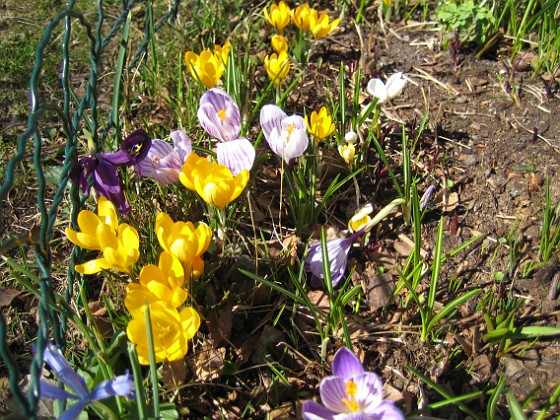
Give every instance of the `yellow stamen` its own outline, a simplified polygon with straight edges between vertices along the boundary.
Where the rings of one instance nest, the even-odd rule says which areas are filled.
[[[226,113],[225,109],[221,109],[218,113],[219,118],[223,120],[227,119],[226,118]]]
[[[347,394],[349,398],[348,399],[344,398],[343,401],[350,411],[351,412],[355,412],[359,411],[359,405],[355,398],[355,396],[358,390],[355,382],[351,380],[350,380],[346,382],[346,394]]]
[[[288,127],[287,126],[288,135],[286,141],[287,143],[288,141],[289,143],[290,139],[291,134],[294,129],[295,128],[293,124]]]

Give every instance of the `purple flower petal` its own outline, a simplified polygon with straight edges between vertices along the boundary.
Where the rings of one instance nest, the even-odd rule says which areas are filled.
[[[128,214],[131,210],[130,204],[129,206],[124,195],[122,183],[115,166],[105,160],[103,156],[99,154],[98,159],[98,165],[94,172],[94,186],[100,195],[111,201],[117,208],[122,215]]]
[[[254,162],[256,152],[250,141],[245,138],[239,138],[239,139],[218,143],[217,148],[217,160],[219,164],[224,165],[229,168],[234,176],[243,170],[251,170]]]
[[[68,409],[60,416],[58,420],[73,420],[77,419],[80,414],[86,407],[91,401],[87,399],[84,399],[77,401],[73,406]]]
[[[128,373],[116,377],[112,379],[101,382],[88,397],[90,401],[96,401],[108,398],[116,395],[131,398],[137,398],[134,389],[134,377]]]
[[[337,286],[344,275],[346,268],[349,251],[355,238],[355,234],[348,238],[329,240],[326,242],[327,252],[331,274],[331,280],[333,287]],[[307,256],[305,260],[305,270],[311,273],[319,279],[324,279],[323,264],[322,255],[321,242],[317,242],[310,245]]]
[[[40,398],[59,399],[73,399],[80,398],[75,395],[68,392],[50,383],[40,380]]]
[[[217,88],[211,88],[201,97],[199,108],[197,114],[200,124],[208,134],[224,142],[233,140],[238,138],[241,127],[241,121],[239,108],[233,99],[224,90]]]
[[[363,366],[356,355],[352,351],[345,347],[341,347],[336,353],[333,360],[332,365],[332,370],[333,374],[341,377],[345,380],[349,380],[356,377],[364,372]]]
[[[140,163],[147,155],[151,146],[151,139],[145,130],[139,129],[132,133],[122,142],[120,150],[115,152],[102,154],[105,160],[115,165],[130,165]]]
[[[330,419],[334,419],[334,417],[337,413],[332,411],[321,405],[314,402],[314,401],[309,400],[303,403],[302,410],[302,416],[304,420],[313,420]]]
[[[89,192],[88,176],[97,168],[98,164],[97,158],[89,157],[83,157],[78,163],[71,171],[69,175],[70,179],[82,190],[83,194],[87,196]]]
[[[367,413],[376,413],[378,408],[382,401],[383,393],[383,384],[380,378],[374,372],[364,372],[353,378],[358,390],[355,397],[363,411]]]
[[[336,376],[329,376],[321,380],[320,387],[320,391],[321,401],[326,408],[337,413],[343,413],[347,411],[348,407],[343,401],[348,398],[346,391],[346,383],[343,378]]]
[[[377,414],[378,418],[385,420],[404,420],[405,417],[398,407],[392,402],[385,399],[376,409]]]
[[[51,343],[48,343],[43,354],[43,360],[55,373],[63,383],[72,389],[78,397],[83,398],[89,393],[84,379],[74,371],[58,347]]]
[[[176,130],[171,133],[171,138],[173,141],[175,149],[178,154],[182,165],[185,161],[187,157],[192,151],[192,144],[191,140],[187,134],[180,130]]]
[[[282,130],[281,124],[283,119],[287,118],[287,114],[280,108],[275,105],[270,104],[262,106],[260,113],[260,124],[263,130],[264,135],[269,145],[271,142],[270,138],[273,130],[276,129],[278,133]]]

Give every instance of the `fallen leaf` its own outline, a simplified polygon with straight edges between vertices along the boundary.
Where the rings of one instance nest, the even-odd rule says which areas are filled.
[[[0,289],[0,307],[3,307],[10,306],[14,298],[21,294],[23,292],[15,289]]]
[[[167,390],[177,390],[179,386],[185,382],[187,375],[187,373],[185,365],[184,360],[179,360],[170,362],[166,360],[162,365],[161,372],[164,388]]]
[[[195,352],[192,358],[188,359],[188,363],[191,370],[196,381],[203,382],[210,382],[219,379],[224,367],[224,359],[226,352],[225,348],[214,349],[216,348],[210,343],[203,346]]]
[[[395,285],[391,274],[387,273],[381,274],[376,273],[373,268],[366,268],[362,276],[361,285],[367,299],[369,308],[372,312],[376,311],[380,308],[385,307],[391,300]]]
[[[216,307],[209,312],[206,318],[206,323],[212,340],[216,348],[220,347],[224,341],[229,341],[232,329],[233,299],[227,299],[226,301],[221,303],[218,307]]]

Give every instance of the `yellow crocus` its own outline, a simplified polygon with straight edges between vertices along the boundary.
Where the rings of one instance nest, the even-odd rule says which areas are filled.
[[[157,215],[155,225],[156,235],[162,248],[173,255],[183,264],[185,280],[190,281],[192,272],[192,279],[198,278],[204,269],[204,262],[200,256],[207,250],[212,238],[212,231],[205,223],[199,223],[196,228],[191,222],[176,222],[167,214],[162,212]]]
[[[264,15],[268,22],[279,31],[281,31],[290,23],[290,19],[291,13],[290,8],[282,1],[276,4],[272,4],[270,8],[270,13],[265,7],[264,11]]]
[[[149,348],[149,341],[146,322],[145,310],[149,304],[151,330],[153,334],[153,345],[156,364],[165,360],[174,361],[183,359],[188,350],[188,340],[192,339],[200,327],[200,316],[193,308],[187,307],[179,311],[169,302],[160,300],[153,302],[149,302],[138,309],[127,327],[127,335],[130,341],[136,344],[136,348],[140,365],[150,365]]]
[[[223,209],[228,204],[237,198],[245,188],[248,182],[250,173],[245,169],[234,176],[229,168],[214,162],[210,162],[206,159],[192,152],[187,158],[179,176],[181,183],[187,188],[196,191],[203,199],[207,203],[219,209]]]
[[[318,11],[313,9],[310,14],[309,19],[309,26],[314,38],[316,39],[320,39],[326,36],[332,32],[339,25],[340,21],[338,18],[330,22],[330,18],[327,13],[323,13],[319,14]]]
[[[290,64],[288,55],[286,51],[283,51],[278,54],[274,53],[269,56],[265,56],[264,61],[264,65],[267,72],[271,80],[274,80],[274,83],[277,87],[286,77],[290,69]]]
[[[353,216],[348,223],[348,227],[351,232],[356,232],[369,223],[371,220],[370,214],[373,212],[373,207],[370,203],[361,208],[357,210]]]
[[[184,59],[187,66],[193,77],[201,82],[205,87],[209,88],[216,87],[225,70],[231,46],[230,42],[227,40],[223,47],[216,45],[213,51],[209,48],[203,51],[199,55],[191,51],[187,51],[184,56]]]
[[[339,145],[338,148],[339,153],[344,160],[349,166],[353,161],[353,160],[355,153],[355,147],[352,143],[348,143],[344,145]]]
[[[333,133],[335,129],[335,125],[330,114],[325,106],[322,106],[319,111],[313,111],[308,119],[306,115],[306,123],[308,130],[314,137],[317,142],[321,140],[326,138]]]
[[[292,21],[297,27],[303,31],[308,30],[310,23],[310,17],[312,10],[307,2],[304,4],[299,6],[292,10],[291,15]]]
[[[104,269],[112,269],[130,274],[139,256],[139,237],[136,229],[124,223],[119,225],[116,210],[112,202],[100,196],[98,204],[98,215],[88,210],[82,210],[78,216],[78,225],[82,231],[78,232],[69,228],[65,230],[68,239],[76,245],[89,250],[102,251],[102,257],[75,266],[75,270],[82,274],[91,274],[99,272]]]
[[[276,53],[280,53],[284,51],[287,52],[288,50],[288,42],[286,38],[284,36],[280,35],[273,35],[271,39],[271,43],[272,47]]]
[[[166,252],[161,252],[158,265],[149,264],[143,267],[140,273],[139,279],[139,283],[129,283],[126,288],[127,294],[125,301],[125,305],[134,318],[136,311],[148,302],[153,302],[158,300],[162,300],[170,303],[176,308],[182,305],[188,297],[188,291],[184,288],[185,278],[184,270],[180,261],[173,254]]]

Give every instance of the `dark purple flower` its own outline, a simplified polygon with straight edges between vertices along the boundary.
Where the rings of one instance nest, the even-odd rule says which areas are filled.
[[[336,352],[332,365],[333,375],[324,378],[320,384],[321,405],[310,400],[304,403],[302,409],[303,419],[309,420],[328,419],[346,419],[399,420],[404,419],[402,412],[390,401],[383,399],[383,385],[381,380],[375,373],[365,371],[358,358],[347,347],[342,347]]]
[[[250,170],[253,165],[256,153],[254,147],[248,139],[244,138],[239,138],[241,127],[241,120],[239,108],[229,94],[222,89],[216,88],[212,88],[202,95],[197,113],[200,124],[207,133],[220,141],[217,146],[217,160],[219,164],[224,165],[229,168],[234,176],[245,169]]]
[[[59,378],[73,393],[67,391],[45,381],[40,381],[40,394],[41,398],[63,399],[79,399],[76,403],[63,413],[59,419],[64,420],[76,419],[89,403],[115,396],[121,396],[131,398],[136,398],[133,376],[127,373],[116,377],[113,379],[102,381],[93,391],[89,392],[84,378],[77,374],[62,354],[59,348],[52,343],[48,343],[44,351],[43,358],[45,362],[54,372]]]
[[[348,255],[353,243],[365,230],[361,229],[347,238],[339,238],[326,241],[327,253],[329,262],[332,286],[336,287],[345,274],[347,263]],[[313,274],[312,285],[315,287],[319,287],[324,279],[323,262],[321,241],[310,244],[305,261],[305,270]]]
[[[192,151],[191,141],[187,134],[179,130],[171,132],[171,137],[175,145],[173,146],[163,140],[157,139],[152,140],[152,145],[145,159],[135,165],[140,176],[150,177],[163,184],[170,184],[179,181],[179,174],[184,163],[187,157]]]
[[[130,134],[123,142],[120,149],[116,152],[102,153],[89,157],[85,157],[80,160],[75,168],[70,172],[70,179],[77,184],[85,195],[89,195],[88,180],[90,175],[93,175],[93,186],[97,190],[98,194],[110,200],[117,208],[122,215],[126,215],[130,212],[131,208],[127,202],[124,194],[122,182],[117,170],[116,166],[132,165],[138,165],[147,155],[151,146],[151,140],[146,132],[140,129]]]

